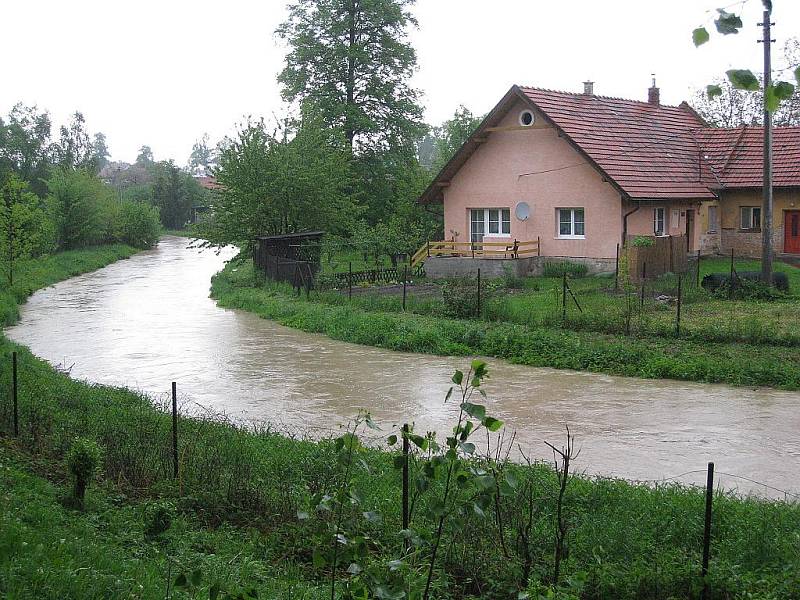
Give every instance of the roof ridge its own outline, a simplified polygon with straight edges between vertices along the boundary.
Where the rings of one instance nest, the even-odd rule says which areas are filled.
[[[517,85],[522,90],[532,90],[573,96],[613,100],[628,102],[663,108],[673,108],[685,110],[685,107],[681,105],[686,102],[684,101],[677,105],[660,103],[656,104],[650,103],[649,101],[618,97],[599,94],[586,94],[582,92],[576,92],[531,86],[523,85]],[[692,107],[687,104],[690,109]]]

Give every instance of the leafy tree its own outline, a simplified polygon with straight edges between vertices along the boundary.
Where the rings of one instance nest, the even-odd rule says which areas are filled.
[[[457,151],[468,139],[481,123],[482,118],[474,116],[470,110],[461,105],[456,111],[453,117],[445,122],[435,131],[432,161],[432,172],[438,172],[448,162]]]
[[[158,209],[153,206],[139,202],[124,201],[118,206],[114,220],[114,238],[121,242],[139,248],[149,248],[156,244],[160,236],[161,228]]]
[[[288,43],[289,49],[285,67],[278,77],[284,98],[290,101],[311,99],[319,108],[327,126],[341,128],[351,149],[406,146],[411,147],[424,129],[421,120],[421,109],[417,103],[420,93],[409,85],[408,80],[416,68],[416,53],[407,40],[408,29],[417,24],[409,9],[415,0],[294,0],[289,6],[288,20],[278,27],[276,34]]]
[[[146,166],[154,164],[154,159],[152,150],[148,145],[143,145],[140,149],[136,159],[135,164],[141,166]]]
[[[193,198],[188,189],[188,176],[171,161],[158,163],[158,172],[153,187],[153,203],[159,209],[162,224],[166,227],[172,229],[182,228],[190,220]]]
[[[54,229],[40,198],[28,190],[27,184],[15,175],[10,175],[2,188],[0,210],[0,255],[6,264],[8,284],[13,285],[13,278],[16,261],[36,256],[51,250],[54,242]]]
[[[224,142],[216,174],[222,188],[212,199],[213,218],[205,224],[203,233],[213,245],[237,243],[246,249],[257,236],[320,229],[337,235],[349,230],[351,224],[358,216],[359,211],[350,194],[353,182],[350,158],[346,143],[336,131],[326,128],[321,118],[308,107],[303,111],[302,120],[277,135],[268,131],[263,121],[249,122],[241,128],[236,138]]]
[[[42,197],[47,189],[45,182],[50,169],[51,159],[51,121],[48,112],[40,112],[36,106],[26,106],[20,103],[14,106],[5,120],[0,117],[0,182],[3,182],[10,173],[15,173],[22,180],[28,182],[32,190]]]
[[[84,170],[73,170],[60,168],[56,170],[48,181],[50,210],[56,227],[56,236],[58,248],[63,250],[84,247],[100,243],[107,237],[108,227],[105,209],[112,202],[113,190],[104,184],[96,177]]]
[[[206,175],[210,173],[216,163],[216,158],[214,149],[210,148],[208,144],[209,140],[208,134],[204,134],[201,139],[196,141],[193,146],[188,163],[190,173],[201,172]]]
[[[92,145],[93,151],[93,155],[92,159],[95,167],[98,171],[107,165],[110,154],[105,134],[99,132],[94,135],[94,140]]]
[[[60,139],[54,148],[55,162],[61,167],[67,169],[88,169],[95,173],[99,171],[94,146],[86,129],[85,119],[81,112],[75,112],[68,126],[61,126],[60,131]]]

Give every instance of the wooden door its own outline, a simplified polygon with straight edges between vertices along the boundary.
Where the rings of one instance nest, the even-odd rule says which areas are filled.
[[[800,210],[792,210],[790,211],[785,211],[784,236],[784,252],[791,254],[800,254]]]

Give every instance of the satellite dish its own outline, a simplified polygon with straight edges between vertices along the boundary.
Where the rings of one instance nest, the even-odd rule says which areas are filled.
[[[526,221],[530,216],[531,209],[527,202],[519,202],[516,206],[515,210],[515,214],[516,218],[520,221]]]

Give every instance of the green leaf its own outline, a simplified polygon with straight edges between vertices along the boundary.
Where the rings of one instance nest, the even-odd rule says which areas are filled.
[[[798,66],[794,71],[794,75],[796,82],[797,80],[798,85],[800,85],[800,66]]]
[[[457,385],[459,385],[462,383],[464,375],[462,371],[458,370],[456,370],[452,378],[452,382]]]
[[[483,425],[491,432],[495,432],[499,430],[503,426],[503,422],[493,417],[486,417],[483,421]]]
[[[475,478],[475,480],[478,484],[478,485],[484,489],[492,489],[495,485],[495,478],[491,475],[484,475]]]
[[[408,436],[410,441],[422,450],[427,450],[428,446],[428,440],[420,435],[412,434]]]
[[[724,35],[734,34],[738,34],[739,30],[743,25],[741,18],[734,13],[730,13],[723,9],[717,9],[719,13],[719,17],[715,21],[715,25],[718,32]]]
[[[486,362],[480,359],[476,359],[472,361],[471,366],[474,376],[479,377],[485,376],[488,371]]]
[[[392,446],[397,443],[398,439],[398,435],[390,435],[387,440],[389,446]]]
[[[461,407],[469,416],[482,421],[485,417],[486,411],[485,406],[466,402],[461,405]]]
[[[479,516],[485,518],[486,516],[485,512],[484,511],[477,503],[473,503],[473,511]]]
[[[365,417],[365,422],[370,429],[376,430],[380,430],[380,427],[376,424],[374,422],[371,417],[368,413]]]
[[[363,513],[364,518],[369,522],[374,524],[378,524],[382,522],[382,517],[378,512],[368,511]]]
[[[183,573],[182,573],[177,576],[177,577],[174,583],[174,586],[180,588],[184,588],[188,586],[187,576]]]
[[[510,471],[509,470],[506,474],[506,481],[512,488],[516,489],[518,486],[518,480],[514,473]]]
[[[452,397],[453,391],[453,387],[449,387],[448,391],[445,398],[445,403],[447,403],[450,399]]]
[[[722,95],[723,91],[719,85],[714,84],[706,86],[706,92],[709,99],[713,99],[715,97]]]
[[[766,109],[770,112],[774,112],[779,108],[781,101],[785,100],[791,97],[795,90],[795,88],[793,84],[786,82],[778,82],[769,86],[765,91],[765,101]]]
[[[363,569],[356,563],[351,563],[346,572],[354,575],[357,575],[362,572]]]
[[[467,454],[472,454],[474,453],[476,448],[474,444],[470,442],[459,442],[459,445],[463,452]]]
[[[510,496],[514,495],[514,488],[506,481],[502,481],[499,486],[499,489],[501,496]]]
[[[705,27],[699,27],[694,29],[692,33],[692,37],[694,45],[698,47],[705,43],[709,41],[710,37],[708,32]]]
[[[760,86],[759,82],[756,76],[749,70],[732,69],[726,72],[727,75],[734,88],[750,91],[757,91]]]
[[[323,553],[318,549],[314,549],[312,556],[312,563],[315,568],[324,568],[327,564],[327,560]]]
[[[193,586],[199,586],[202,581],[202,574],[201,570],[195,569],[191,574],[189,578],[190,582]]]
[[[401,469],[405,466],[407,458],[405,455],[398,455],[393,458],[393,465],[395,469]]]
[[[430,510],[435,517],[440,518],[445,515],[446,509],[444,503],[438,498],[431,503]]]

